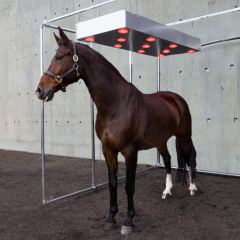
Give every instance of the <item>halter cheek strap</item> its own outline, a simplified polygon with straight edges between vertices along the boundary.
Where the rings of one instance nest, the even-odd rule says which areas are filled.
[[[62,81],[64,77],[65,77],[73,71],[76,70],[77,77],[81,76],[80,75],[80,73],[78,71],[78,57],[76,53],[76,46],[74,42],[72,40],[71,42],[73,46],[73,53],[74,51],[73,59],[74,63],[73,67],[63,74],[61,76],[57,75],[54,74],[49,71],[45,71],[44,74],[47,74],[54,78],[61,86],[61,90],[64,92],[66,92],[66,88],[63,84]]]

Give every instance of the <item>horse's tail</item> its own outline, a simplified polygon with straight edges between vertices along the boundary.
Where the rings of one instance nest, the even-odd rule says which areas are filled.
[[[182,185],[187,184],[187,176],[188,176],[186,168],[186,161],[184,153],[182,148],[179,142],[176,137],[176,149],[177,153],[178,167],[176,177],[176,181],[182,184]],[[196,156],[197,156],[195,148],[191,139],[191,149],[189,162],[189,166],[191,169],[191,175],[192,179],[196,179]]]
[[[194,146],[192,140],[191,141],[191,146],[190,159],[191,175],[192,179],[195,180],[196,180],[196,172],[197,174],[196,167],[196,160],[197,154]]]
[[[186,162],[184,154],[181,146],[177,138],[176,139],[176,147],[177,155],[178,167],[176,175],[176,181],[182,184],[182,185],[187,184],[187,177]]]

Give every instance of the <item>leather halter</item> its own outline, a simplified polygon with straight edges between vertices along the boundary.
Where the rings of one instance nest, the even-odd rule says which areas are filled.
[[[69,74],[73,71],[76,70],[77,76],[78,78],[80,75],[80,73],[78,71],[78,57],[76,53],[76,46],[74,42],[72,40],[71,42],[73,46],[73,53],[74,51],[73,59],[74,63],[73,67],[63,74],[61,76],[57,75],[54,74],[49,71],[45,71],[44,74],[47,74],[54,78],[61,86],[61,90],[64,92],[66,92],[66,86],[64,86],[62,82],[63,78]]]

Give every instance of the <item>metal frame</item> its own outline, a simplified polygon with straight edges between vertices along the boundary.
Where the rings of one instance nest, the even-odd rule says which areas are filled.
[[[185,23],[190,22],[196,21],[199,20],[208,18],[224,14],[233,12],[240,11],[240,7],[236,8],[235,8],[224,11],[219,12],[211,14],[209,14],[197,17],[184,20],[174,22],[166,24],[166,26],[171,26]]]
[[[157,91],[160,92],[160,58],[158,58],[157,61]],[[160,166],[160,154],[158,150],[157,151],[157,166]]]
[[[203,47],[214,44],[228,41],[236,40],[240,39],[240,36],[236,37],[228,38],[219,40],[211,41],[200,45]]]
[[[41,144],[42,166],[42,190],[43,204],[46,204],[52,202],[70,197],[81,193],[89,191],[108,184],[108,182],[100,183],[102,184],[95,185],[95,149],[94,126],[94,104],[92,98],[90,103],[91,109],[91,127],[92,149],[92,186],[88,188],[75,192],[56,198],[52,199],[48,201],[46,200],[45,191],[45,159],[44,136],[44,101],[42,101],[41,112]],[[40,71],[42,76],[44,71],[43,62],[43,27],[56,29],[59,27],[49,24],[52,22],[83,12],[117,1],[118,0],[111,0],[80,10],[46,21],[44,21],[40,27]],[[166,24],[167,26],[171,26],[188,22],[192,22],[198,20],[215,16],[236,11],[240,11],[240,7],[212,14],[202,16],[172,23]],[[210,171],[198,170],[198,172],[210,174],[222,175],[225,176],[240,177],[240,174],[232,174]],[[201,45],[202,47],[205,46],[221,42],[235,40],[240,39],[240,37],[235,37],[231,38],[223,39],[206,43]],[[158,57],[157,62],[157,91],[160,91],[160,60]],[[164,167],[160,162],[160,155],[161,154],[157,153],[157,163],[155,166],[136,172],[138,173],[142,173],[156,167]],[[129,82],[132,83],[132,53],[130,50],[129,55],[129,73],[130,75]],[[70,29],[62,28],[66,32],[74,33],[77,31]],[[125,176],[118,178],[119,181],[125,178]]]

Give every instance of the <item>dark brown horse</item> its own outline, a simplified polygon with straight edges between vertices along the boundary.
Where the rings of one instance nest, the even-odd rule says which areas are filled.
[[[133,199],[135,189],[135,177],[138,151],[153,148],[157,148],[163,159],[166,170],[166,187],[161,198],[165,199],[167,195],[171,195],[172,184],[170,155],[167,148],[167,142],[170,137],[176,136],[176,144],[179,168],[179,172],[180,180],[183,180],[180,173],[185,173],[186,167],[186,162],[189,167],[190,193],[192,195],[196,192],[195,181],[196,153],[191,138],[191,117],[188,106],[184,99],[175,93],[169,92],[160,92],[152,94],[143,94],[133,85],[125,80],[112,64],[105,59],[102,55],[85,45],[81,44],[77,44],[69,40],[62,30],[59,27],[60,38],[55,35],[56,40],[59,46],[48,70],[44,74],[37,85],[36,92],[39,99],[49,101],[53,99],[54,93],[60,90],[65,91],[67,86],[72,83],[76,82],[82,77],[88,89],[91,96],[97,107],[96,132],[102,143],[102,148],[106,161],[108,169],[110,197],[110,212],[105,222],[104,230],[108,230],[114,227],[116,223],[115,216],[118,211],[117,198],[117,181],[118,161],[117,159],[119,151],[125,157],[126,171],[126,181],[125,188],[128,200],[128,206],[127,217],[122,227],[122,234],[127,234],[131,232],[134,225],[132,221],[135,214]]]

